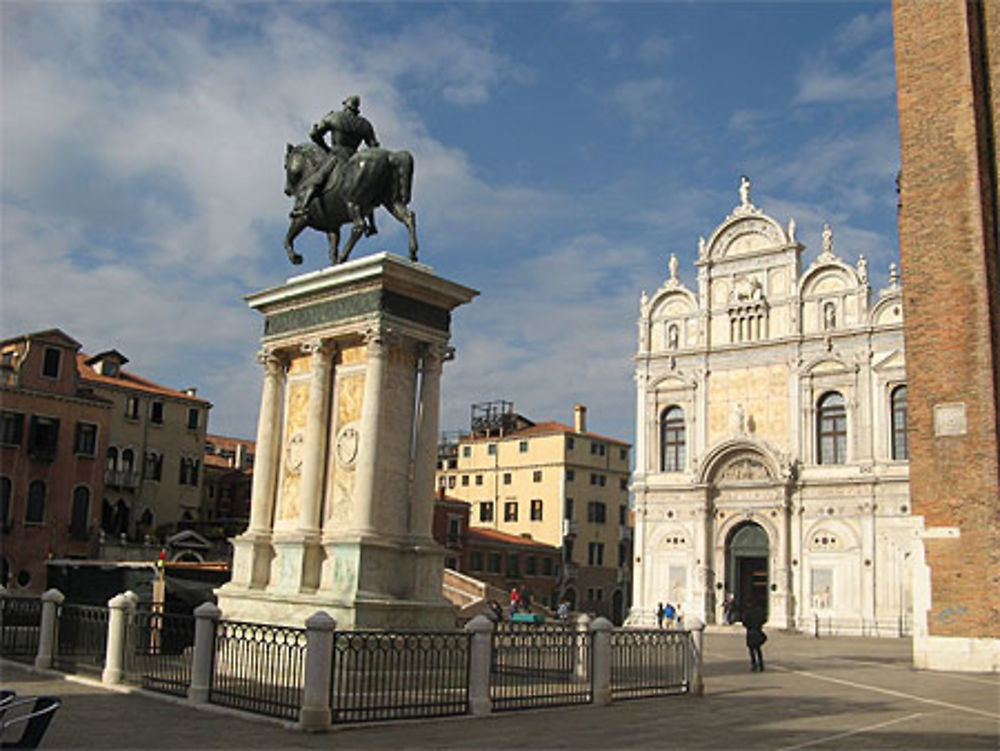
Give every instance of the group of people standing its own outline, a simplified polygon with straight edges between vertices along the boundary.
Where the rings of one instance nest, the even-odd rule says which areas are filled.
[[[659,602],[656,611],[657,624],[658,628],[674,628],[682,629],[684,617],[680,603],[676,607],[669,602],[665,603]]]

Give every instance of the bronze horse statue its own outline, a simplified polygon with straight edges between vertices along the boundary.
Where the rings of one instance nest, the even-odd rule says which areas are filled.
[[[285,240],[285,249],[292,264],[302,263],[302,256],[294,251],[293,241],[306,226],[327,233],[331,265],[345,262],[354,246],[366,231],[365,217],[381,205],[408,228],[409,234],[409,256],[411,261],[417,261],[417,243],[415,214],[409,210],[413,172],[413,156],[407,151],[390,151],[379,148],[362,149],[340,164],[308,205],[305,215],[292,218]],[[287,144],[285,159],[285,195],[294,195],[305,177],[321,166],[327,155],[317,144],[307,142],[296,145]],[[338,253],[341,225],[352,223],[351,233],[342,252]]]

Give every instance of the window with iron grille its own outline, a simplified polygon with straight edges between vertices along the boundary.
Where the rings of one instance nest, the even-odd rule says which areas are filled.
[[[908,459],[908,448],[907,425],[908,421],[907,388],[904,384],[893,389],[891,396],[892,428],[892,459],[900,461]]]
[[[661,448],[661,471],[670,472],[678,472],[683,470],[685,461],[686,438],[683,412],[680,407],[674,406],[667,408],[662,414],[660,424]]]
[[[830,392],[821,398],[818,405],[818,421],[817,425],[818,441],[818,464],[842,464],[846,462],[847,437],[846,412],[846,405],[842,395],[836,392]]]

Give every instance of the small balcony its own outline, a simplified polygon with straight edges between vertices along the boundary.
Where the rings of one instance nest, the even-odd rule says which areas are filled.
[[[563,537],[568,537],[566,536],[575,537],[579,532],[579,522],[571,519],[563,519],[562,526],[562,533]]]
[[[105,474],[105,483],[107,487],[130,489],[134,490],[139,487],[140,481],[140,473],[134,471],[118,470],[112,470],[108,469]]]

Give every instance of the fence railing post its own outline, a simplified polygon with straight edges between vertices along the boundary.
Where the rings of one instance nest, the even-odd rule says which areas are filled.
[[[133,606],[132,601],[124,594],[120,594],[108,600],[109,615],[108,619],[105,664],[102,674],[102,683],[110,685],[121,683],[124,672],[126,644],[127,644],[126,632]]]
[[[465,625],[465,631],[471,634],[468,696],[470,711],[475,716],[489,715],[492,710],[490,695],[490,674],[492,658],[492,637],[495,623],[483,615],[478,615]]]
[[[57,646],[58,622],[58,608],[65,600],[65,596],[57,589],[48,589],[41,597],[42,605],[41,619],[37,654],[35,660],[35,667],[47,669],[52,667],[53,661]]]
[[[214,661],[216,626],[223,612],[213,603],[206,602],[196,608],[193,613],[196,619],[194,645],[191,670],[191,680],[187,696],[190,702],[196,704],[207,703],[210,691]]]
[[[691,669],[689,693],[694,696],[704,696],[703,665],[703,656],[705,623],[695,616],[687,618],[687,624],[691,637]]]
[[[331,694],[331,680],[336,622],[330,615],[323,611],[318,611],[305,620],[306,632],[305,682],[299,720],[299,730],[317,732],[329,729],[332,723],[330,700]]]
[[[612,700],[611,683],[612,656],[611,651],[611,634],[615,628],[607,618],[599,617],[588,626],[592,637],[593,660],[592,685],[593,704],[604,705],[610,704]]]
[[[591,619],[589,615],[584,613],[577,616],[573,627],[576,635],[576,644],[574,666],[574,678],[579,681],[583,681],[587,679],[589,670],[589,651],[587,642],[589,635],[589,630]]]

